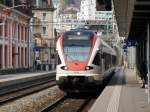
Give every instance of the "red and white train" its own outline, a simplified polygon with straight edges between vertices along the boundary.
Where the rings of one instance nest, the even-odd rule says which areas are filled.
[[[96,36],[96,34],[91,31],[82,29],[76,29],[78,30],[73,30],[65,32],[66,33],[61,34],[57,42],[57,46],[56,49],[58,53],[58,62],[56,72],[56,81],[59,88],[67,92],[82,91],[88,90],[92,88],[102,84],[105,77],[104,72],[110,69],[115,66],[116,60],[116,52],[98,36]]]

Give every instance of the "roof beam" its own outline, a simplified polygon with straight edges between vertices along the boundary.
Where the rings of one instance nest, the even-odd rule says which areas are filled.
[[[150,13],[150,10],[134,10],[135,13]]]
[[[135,13],[134,11],[133,16],[133,18],[136,17],[146,18],[150,18],[150,13],[149,12],[147,13]]]
[[[150,5],[150,1],[140,1],[142,2],[137,1],[136,0],[135,5]]]

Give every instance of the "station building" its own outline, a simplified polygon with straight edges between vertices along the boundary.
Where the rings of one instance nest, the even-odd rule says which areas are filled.
[[[1,4],[0,5],[0,71],[4,71],[4,70],[8,72],[10,69],[11,73],[12,71],[23,70],[28,69],[30,66],[30,36],[29,25],[29,21],[30,17],[24,13],[21,12],[15,9],[5,5]]]
[[[54,8],[52,0],[34,0],[35,4],[33,8],[32,9],[33,17],[30,22],[31,26],[32,38],[32,43],[34,44],[32,50],[33,48],[32,57],[33,61],[33,65],[36,70],[46,70],[55,69],[56,61],[55,54],[56,56],[55,45],[54,33],[53,24],[53,15],[55,8]]]

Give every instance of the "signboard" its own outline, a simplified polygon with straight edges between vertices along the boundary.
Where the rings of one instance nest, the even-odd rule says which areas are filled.
[[[123,47],[123,49],[127,49],[127,45],[124,44]]]
[[[127,47],[133,47],[138,45],[137,41],[135,40],[129,40],[125,39],[124,42],[125,43]]]
[[[40,51],[40,49],[35,47],[33,49],[34,52],[39,51]]]
[[[33,51],[34,51],[35,59],[40,57],[40,49],[38,48],[34,48]]]
[[[35,51],[35,58],[39,58],[40,56],[40,52],[39,51]]]

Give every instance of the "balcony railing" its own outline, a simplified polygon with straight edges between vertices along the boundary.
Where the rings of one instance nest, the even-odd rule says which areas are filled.
[[[54,40],[55,39],[46,39],[40,38],[36,40],[35,43],[35,47],[47,48],[54,47],[55,47]]]
[[[54,11],[56,9],[52,7],[51,7],[48,5],[44,5],[40,6],[32,6],[32,9],[35,10],[47,10]]]

